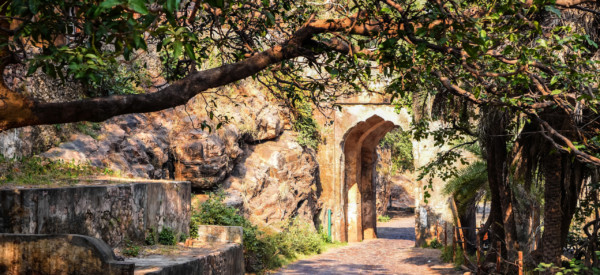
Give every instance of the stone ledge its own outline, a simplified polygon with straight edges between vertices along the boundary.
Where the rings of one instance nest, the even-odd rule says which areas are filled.
[[[198,225],[198,238],[195,240],[206,243],[235,243],[243,245],[243,228],[239,226],[228,226],[206,225]]]
[[[0,274],[122,274],[134,274],[134,263],[117,261],[111,248],[103,241],[86,236],[78,235],[42,235],[20,234],[0,234]]]
[[[210,246],[198,247],[189,248],[174,255],[153,255],[137,258],[128,258],[127,261],[135,263],[135,274],[169,275],[190,274],[218,274],[233,275],[244,274],[244,259],[242,246],[238,244],[232,244],[216,243]]]

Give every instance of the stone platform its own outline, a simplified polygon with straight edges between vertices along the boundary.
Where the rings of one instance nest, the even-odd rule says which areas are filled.
[[[202,244],[202,247],[198,247],[182,248],[171,255],[152,255],[136,258],[127,258],[125,261],[135,263],[135,274],[171,275],[186,274],[214,274],[233,275],[244,274],[244,263],[243,250],[241,245],[233,243],[217,243],[209,245]]]
[[[50,188],[26,187],[15,186],[9,187],[0,187],[0,233],[41,234],[80,234],[98,238],[113,247],[121,244],[126,239],[136,242],[143,242],[150,230],[158,232],[165,227],[169,227],[179,234],[189,234],[191,187],[190,182],[139,180],[111,180],[87,182],[73,186]]]

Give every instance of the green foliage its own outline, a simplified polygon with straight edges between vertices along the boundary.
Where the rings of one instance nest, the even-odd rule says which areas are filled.
[[[150,228],[146,233],[145,244],[148,245],[154,245],[157,243],[157,239],[156,230],[155,228]]]
[[[319,131],[319,127],[316,121],[313,116],[312,112],[312,108],[310,103],[303,102],[303,103],[297,105],[296,110],[298,115],[294,120],[293,129],[298,132],[297,140],[300,145],[304,147],[308,147],[312,148],[316,150],[321,140]]]
[[[161,231],[158,237],[158,243],[164,245],[175,245],[177,244],[177,240],[176,236],[177,234],[172,228],[168,227],[164,227]]]
[[[568,267],[558,267],[551,263],[539,263],[537,267],[533,271],[545,272],[549,272],[556,275],[571,274],[589,274],[589,268],[585,266],[585,265],[582,261],[575,259],[571,259],[568,263]],[[593,267],[591,273],[592,274],[600,274],[600,269]],[[596,254],[600,254],[600,252],[596,252]]]
[[[193,209],[192,216],[192,221],[190,224],[190,234],[192,238],[197,237],[197,226],[200,224],[234,226],[239,226],[243,227],[243,236],[245,264],[247,271],[254,272],[261,272],[279,267],[300,255],[320,253],[326,245],[326,238],[324,238],[322,233],[317,232],[307,223],[298,219],[293,220],[283,226],[281,232],[271,232],[267,233],[251,223],[237,212],[237,209],[227,206],[223,203],[224,193],[210,194],[209,199],[200,205],[199,209]]]
[[[98,137],[101,127],[100,123],[90,122],[79,122],[74,124],[76,125],[75,126],[79,132],[90,136],[95,139]]]
[[[378,216],[377,219],[378,222],[387,222],[391,220],[392,219],[388,216],[387,215],[383,216]]]
[[[136,245],[130,240],[126,239],[125,242],[125,246],[122,250],[122,254],[126,256],[134,257],[138,256],[140,249],[140,247]]]
[[[487,183],[488,179],[487,174],[487,166],[485,162],[481,161],[475,161],[475,162],[462,169],[458,172],[457,176],[450,179],[442,191],[446,194],[453,194],[460,212],[462,213],[465,209],[462,208],[475,199],[480,191],[489,189]]]
[[[408,131],[404,131],[398,128],[386,134],[380,142],[380,146],[392,149],[391,150],[393,170],[395,172],[401,172],[406,170],[410,171],[414,170],[413,158],[412,149],[413,151],[412,140],[412,134]]]
[[[431,240],[428,244],[429,247],[432,248],[436,249],[443,248],[443,244],[436,238],[436,239]]]
[[[99,175],[112,175],[115,173],[109,169],[103,169],[86,164],[77,164],[74,162],[66,162],[62,160],[48,160],[37,157],[10,159],[4,157],[0,155],[0,183],[6,183],[36,185],[42,185],[55,183],[65,181],[73,181],[87,177]]]
[[[152,82],[145,65],[137,61],[130,65],[124,64],[108,64],[106,67],[98,68],[96,74],[98,74],[98,78],[89,82],[91,96],[103,96],[121,94],[137,94],[144,93],[146,88],[151,86]]]
[[[188,237],[185,233],[181,233],[179,236],[179,242],[185,242],[188,238]]]
[[[453,262],[453,257],[452,259],[453,254],[452,250],[452,246],[443,246],[441,250],[442,250],[441,257],[442,261],[446,263],[450,263]]]

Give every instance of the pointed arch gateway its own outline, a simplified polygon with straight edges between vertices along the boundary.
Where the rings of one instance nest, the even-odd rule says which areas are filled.
[[[344,164],[344,191],[343,195],[344,201],[343,205],[344,211],[345,229],[342,233],[342,238],[350,242],[357,242],[366,239],[370,239],[377,238],[376,224],[377,220],[376,211],[376,206],[375,187],[373,183],[374,171],[377,158],[376,153],[376,149],[380,141],[388,132],[397,127],[393,122],[387,121],[377,115],[373,115],[364,121],[360,122],[348,130],[344,136],[342,144],[343,148]]]

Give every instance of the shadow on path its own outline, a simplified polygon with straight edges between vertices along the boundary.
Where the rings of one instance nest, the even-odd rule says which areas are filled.
[[[461,274],[454,271],[450,265],[442,263],[440,259],[440,251],[435,249],[423,249],[414,247],[415,234],[414,229],[414,214],[403,212],[392,216],[392,221],[377,224],[378,239],[368,240],[358,243],[352,243],[347,246],[333,249],[307,259],[298,261],[276,271],[275,274],[323,274],[327,275],[334,274]]]

